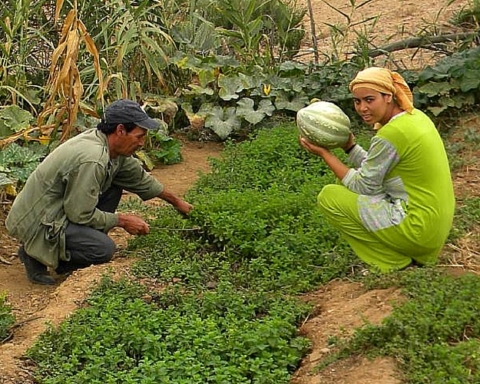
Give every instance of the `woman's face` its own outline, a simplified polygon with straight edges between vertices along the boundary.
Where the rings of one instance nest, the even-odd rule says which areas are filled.
[[[367,124],[372,126],[377,123],[384,125],[389,121],[392,116],[393,106],[392,95],[387,95],[371,89],[359,87],[352,92],[353,95],[354,105],[357,112]]]

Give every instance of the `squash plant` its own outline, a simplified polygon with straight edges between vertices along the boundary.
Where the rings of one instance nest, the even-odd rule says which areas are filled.
[[[479,47],[456,53],[437,62],[435,65],[426,67],[418,76],[414,90],[415,94],[417,107],[424,107],[435,116],[438,116],[449,111],[459,111],[470,108],[480,101],[480,68],[478,64],[480,60],[480,46]]]
[[[198,131],[210,128],[222,141],[242,131],[247,133],[264,120],[276,115],[286,115],[293,117],[298,110],[308,105],[313,98],[331,101],[338,101],[345,106],[351,105],[347,84],[358,68],[355,64],[333,65],[312,68],[305,64],[290,61],[281,63],[274,68],[244,65],[232,58],[215,55],[201,58],[186,54],[177,54],[170,64],[171,70],[185,73],[181,78],[188,79],[177,92],[177,104],[182,107],[176,126],[189,126],[189,128]]]
[[[33,117],[31,113],[21,108],[18,105],[14,104],[5,107],[0,110],[0,147],[2,143],[2,139],[6,138],[17,133],[25,130],[31,126],[29,125],[33,122]]]

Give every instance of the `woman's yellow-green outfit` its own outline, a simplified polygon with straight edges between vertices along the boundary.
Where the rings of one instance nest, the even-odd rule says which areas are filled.
[[[349,170],[345,177],[341,180],[343,185],[326,185],[318,196],[318,204],[321,211],[341,233],[361,260],[383,272],[401,269],[415,261],[421,264],[435,263],[451,229],[455,205],[455,201],[449,164],[443,142],[435,126],[428,116],[416,109],[406,107],[406,111],[393,117],[389,122],[380,128],[372,139],[368,153],[357,144],[350,153],[349,159],[355,167]]]

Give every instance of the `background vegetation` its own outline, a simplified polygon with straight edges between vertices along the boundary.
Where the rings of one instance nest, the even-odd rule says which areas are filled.
[[[332,44],[331,55],[321,54],[314,49],[315,59],[298,61],[307,26],[301,21],[308,10],[300,8],[295,0],[173,0],[158,2],[143,0],[73,1],[33,0],[9,1],[0,11],[0,148],[14,142],[29,148],[31,142],[46,144],[45,153],[73,135],[96,124],[106,103],[124,96],[139,101],[149,113],[162,121],[163,129],[147,141],[146,152],[153,162],[171,163],[181,161],[178,142],[170,135],[176,132],[187,133],[189,138],[199,140],[244,139],[264,121],[279,117],[292,117],[313,98],[336,102],[348,112],[351,108],[347,84],[359,69],[388,59],[391,49],[375,46],[369,37],[377,22],[373,17],[353,24],[352,17],[367,2],[351,1],[348,12],[336,10],[344,19],[343,23],[329,25]],[[471,8],[457,12],[451,22],[467,31],[459,37],[442,38],[433,24],[422,29],[422,40],[427,49],[436,51],[440,61],[420,72],[398,67],[414,89],[417,106],[438,117],[447,117],[472,107],[478,102],[479,76],[475,29],[478,4],[474,1]],[[0,188],[21,182],[7,164],[0,162]],[[343,53],[348,47],[350,55]]]

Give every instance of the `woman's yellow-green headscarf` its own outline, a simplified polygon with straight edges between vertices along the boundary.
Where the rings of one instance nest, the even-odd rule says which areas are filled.
[[[350,91],[352,92],[357,88],[368,88],[386,94],[393,95],[399,106],[403,110],[409,113],[411,113],[414,107],[413,104],[413,95],[407,83],[401,75],[386,68],[370,67],[358,73],[354,80],[352,80],[349,86]]]

